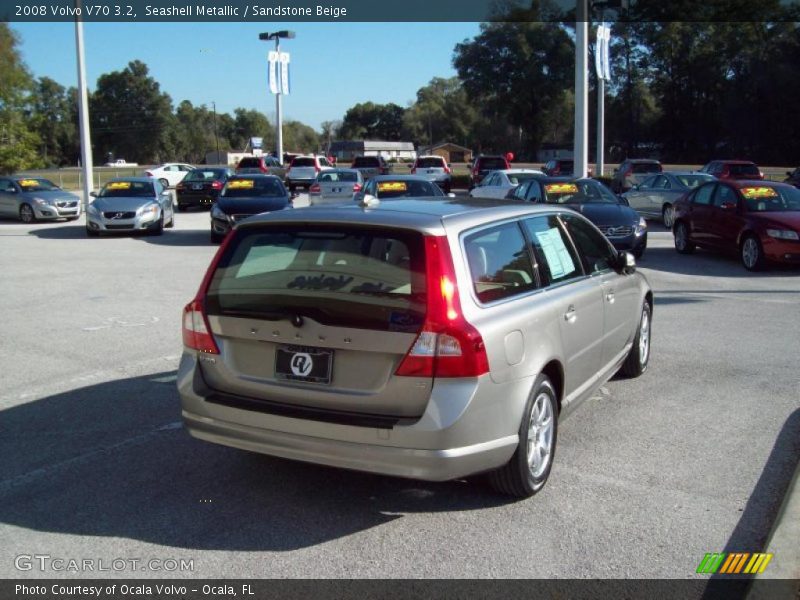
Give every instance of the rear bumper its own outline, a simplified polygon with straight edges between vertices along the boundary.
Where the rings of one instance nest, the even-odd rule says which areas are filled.
[[[208,388],[204,381],[195,353],[188,351],[183,354],[178,373],[177,385],[181,398],[183,421],[189,433],[195,438],[223,445],[284,458],[367,472],[432,481],[444,481],[498,468],[508,462],[518,445],[518,429],[533,380],[528,378],[501,384],[494,383],[488,375],[468,380],[443,380],[435,384],[424,414],[416,420],[402,419],[393,423],[357,425],[340,422],[328,422],[285,414],[266,413],[213,402],[215,391]]]
[[[177,193],[177,206],[184,207],[211,206],[218,198],[219,192],[188,192]]]

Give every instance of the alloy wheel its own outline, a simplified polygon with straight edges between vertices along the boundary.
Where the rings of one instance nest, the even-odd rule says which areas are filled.
[[[528,430],[527,443],[527,458],[530,471],[534,478],[539,478],[547,469],[550,463],[552,452],[554,425],[554,417],[552,400],[549,394],[541,392],[536,398],[532,407]]]

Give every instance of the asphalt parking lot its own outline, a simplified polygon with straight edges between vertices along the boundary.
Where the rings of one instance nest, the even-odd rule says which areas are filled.
[[[192,571],[166,573],[136,570],[83,574],[88,576],[253,577],[445,577],[573,577],[690,578],[706,552],[762,550],[800,455],[800,269],[782,269],[751,275],[734,259],[702,252],[686,257],[674,252],[671,234],[653,224],[646,253],[640,264],[656,293],[650,370],[638,380],[613,380],[561,425],[553,473],[543,492],[528,501],[514,501],[496,495],[479,480],[431,484],[306,465],[202,443],[183,432],[174,377],[181,349],[180,311],[194,293],[216,247],[208,243],[208,212],[177,213],[177,226],[160,237],[85,238],[83,222],[34,224],[0,221],[2,383],[0,401],[0,577],[62,577],[75,573],[16,569],[16,556],[39,554],[76,559],[192,559]]]

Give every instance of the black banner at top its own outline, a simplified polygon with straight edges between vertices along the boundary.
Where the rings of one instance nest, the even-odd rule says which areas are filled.
[[[579,14],[581,20],[629,21],[636,22],[704,21],[733,22],[800,21],[800,0],[601,0],[364,0],[4,0],[0,9],[0,21],[37,22],[73,21],[78,18],[86,22],[431,22],[537,21],[542,22],[574,22]]]

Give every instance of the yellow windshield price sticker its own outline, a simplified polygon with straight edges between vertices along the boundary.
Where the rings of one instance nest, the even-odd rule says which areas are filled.
[[[33,187],[39,185],[39,181],[32,179],[22,179],[24,180],[19,180],[18,183],[21,187]]]
[[[249,179],[245,180],[233,180],[228,182],[228,189],[250,189],[254,188],[254,181]]]
[[[131,182],[111,182],[106,185],[109,190],[125,190],[131,188]]]
[[[377,187],[378,192],[403,192],[407,190],[407,184],[402,181],[396,181],[392,182],[379,182]]]
[[[576,184],[570,183],[558,183],[554,184],[546,184],[545,189],[546,193],[551,194],[571,194],[578,193],[578,189]]]
[[[778,194],[774,188],[763,186],[757,187],[746,187],[741,189],[741,192],[746,199],[767,198],[773,198],[778,197]]]

